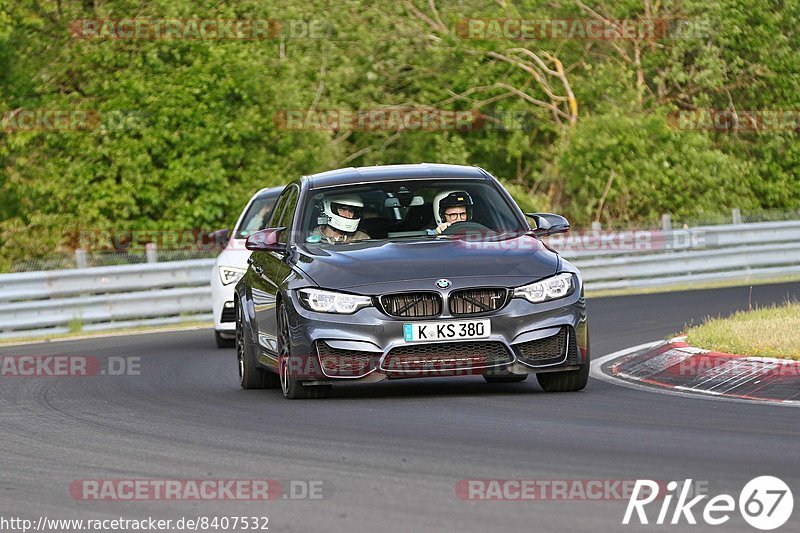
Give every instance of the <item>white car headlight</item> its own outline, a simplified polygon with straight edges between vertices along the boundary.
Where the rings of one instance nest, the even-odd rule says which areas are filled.
[[[221,266],[223,267],[219,267],[219,275],[223,286],[238,282],[243,276],[246,270],[240,268]]]
[[[313,311],[328,313],[351,314],[364,307],[372,305],[371,298],[366,296],[353,295],[323,290],[307,288],[298,290],[301,303],[307,308]]]
[[[535,283],[515,288],[514,291],[514,297],[522,297],[533,303],[538,303],[550,300],[561,298],[571,293],[573,289],[573,275],[570,273],[562,273]]]

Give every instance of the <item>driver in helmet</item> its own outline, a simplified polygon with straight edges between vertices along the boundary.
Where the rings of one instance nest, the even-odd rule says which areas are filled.
[[[309,235],[306,242],[325,242],[329,243],[340,242],[350,242],[369,239],[369,235],[362,231],[358,230],[364,204],[359,195],[349,194],[348,195],[332,196],[323,200],[323,215],[327,222],[316,227]]]
[[[432,234],[440,234],[454,223],[472,221],[472,214],[473,202],[469,194],[464,191],[448,191],[437,194],[434,199],[433,204],[434,216],[437,226],[434,230],[428,230]]]

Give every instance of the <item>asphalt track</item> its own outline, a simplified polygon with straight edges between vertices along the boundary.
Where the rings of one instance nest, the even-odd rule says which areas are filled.
[[[735,510],[725,526],[622,526],[626,501],[465,501],[456,496],[455,485],[463,479],[609,480],[701,480],[712,494],[727,493],[736,497],[748,479],[775,474],[789,484],[800,507],[800,410],[786,407],[703,400],[632,390],[594,379],[583,393],[544,394],[535,382],[490,386],[478,378],[455,378],[341,386],[325,401],[285,401],[278,391],[242,391],[238,386],[234,350],[216,350],[211,331],[202,330],[118,337],[0,348],[0,355],[83,355],[100,357],[141,357],[141,375],[80,377],[0,377],[0,518],[169,518],[207,516],[269,516],[269,531],[567,531],[754,531]],[[749,287],[589,300],[591,348],[596,357],[678,332],[686,323],[748,307]],[[231,501],[81,501],[71,498],[68,486],[77,479],[233,479],[322,480],[323,500]],[[800,283],[753,287],[753,306],[800,298]],[[782,531],[798,531],[798,509]],[[655,521],[659,503],[647,515]]]

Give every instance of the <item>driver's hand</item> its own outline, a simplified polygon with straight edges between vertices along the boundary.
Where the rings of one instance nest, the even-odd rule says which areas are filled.
[[[436,233],[439,234],[440,234],[452,224],[449,222],[445,222],[441,224],[436,228]]]

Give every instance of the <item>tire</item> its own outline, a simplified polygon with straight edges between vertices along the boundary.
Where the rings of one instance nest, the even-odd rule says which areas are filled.
[[[278,329],[278,348],[280,385],[285,398],[290,399],[323,399],[329,396],[332,386],[328,385],[314,386],[304,386],[302,381],[293,377],[292,369],[295,368],[291,345],[288,322],[288,315],[285,306],[282,302],[278,309],[277,321]]]
[[[236,343],[235,338],[231,339],[226,338],[222,336],[220,332],[215,331],[215,337],[216,347],[220,349],[225,348],[231,348],[235,347]]]
[[[529,375],[495,376],[485,375],[483,376],[487,383],[493,383],[491,384],[500,383],[517,383],[525,381]]]
[[[240,385],[244,390],[257,389],[272,389],[280,387],[280,383],[277,375],[258,366],[256,359],[256,350],[244,333],[239,302],[237,300],[236,327],[236,334],[234,342],[236,349],[238,364]]]
[[[549,392],[572,392],[581,390],[585,388],[588,382],[590,366],[588,359],[578,370],[558,372],[537,373],[537,380],[544,391]]]

